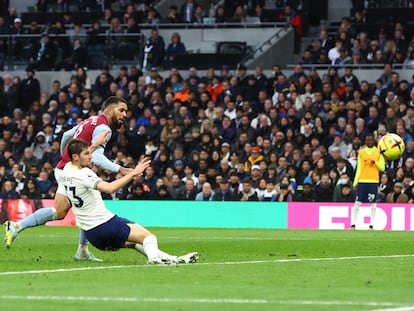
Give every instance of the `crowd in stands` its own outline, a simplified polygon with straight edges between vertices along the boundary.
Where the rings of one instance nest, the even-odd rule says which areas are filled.
[[[357,18],[343,17],[341,21],[337,35],[334,38],[330,37],[327,29],[320,32],[319,38],[315,38],[303,53],[301,63],[304,65],[334,65],[338,67],[349,65],[364,65],[368,64],[375,68],[381,68],[381,64],[390,63],[401,68],[414,68],[414,30],[409,23],[410,27],[406,27],[406,23],[400,20],[395,21],[391,27],[379,27],[375,28],[375,33],[372,34],[369,25],[365,23],[364,19],[358,20]]]
[[[298,63],[294,73],[287,77],[278,66],[274,66],[272,76],[266,78],[260,66],[250,75],[242,65],[233,76],[227,65],[218,71],[209,68],[205,76],[199,77],[196,68],[189,68],[185,80],[182,73],[173,67],[165,77],[154,67],[145,75],[135,67],[123,67],[114,75],[105,67],[95,81],[91,81],[81,68],[66,85],[55,79],[52,94],[41,93],[39,83],[33,70],[28,67],[24,80],[6,74],[2,76],[2,116],[0,126],[0,158],[1,198],[53,198],[56,187],[52,172],[60,156],[60,139],[63,132],[86,118],[100,113],[102,102],[109,96],[115,95],[126,99],[129,107],[128,116],[124,126],[115,132],[105,155],[113,161],[130,168],[145,155],[153,158],[152,166],[128,186],[107,199],[242,200],[277,201],[353,201],[355,197],[351,184],[355,171],[357,150],[363,145],[365,136],[369,132],[375,133],[377,139],[389,131],[403,136],[407,149],[402,159],[388,163],[387,172],[383,174],[380,187],[383,201],[402,200],[395,190],[400,187],[407,201],[413,200],[414,141],[412,137],[414,126],[414,90],[411,83],[399,79],[398,71],[393,71],[391,65],[384,65],[384,76],[390,75],[389,82],[375,85],[359,80],[352,72],[352,68],[346,68],[344,76],[339,76],[334,67],[321,77],[315,68],[306,73]],[[104,180],[111,180],[118,176],[96,169]]]
[[[135,66],[122,66],[116,74],[104,65],[95,81],[91,81],[86,70],[80,66],[69,81],[53,81],[53,92],[43,94],[33,68],[28,66],[25,79],[1,74],[0,165],[0,198],[53,199],[56,189],[53,170],[60,156],[60,139],[63,132],[89,117],[100,113],[105,99],[110,96],[122,97],[127,101],[129,110],[125,124],[114,132],[105,152],[108,158],[125,167],[132,167],[144,156],[152,157],[152,163],[143,176],[137,176],[135,180],[112,196],[105,195],[104,199],[137,200],[143,199],[166,200],[270,201],[319,201],[354,202],[355,190],[351,187],[356,167],[356,156],[368,133],[373,133],[377,140],[388,132],[395,132],[404,139],[406,150],[402,159],[387,162],[387,170],[382,174],[379,188],[380,202],[414,202],[414,94],[413,81],[402,80],[398,70],[394,70],[392,61],[381,64],[384,72],[372,82],[359,79],[353,72],[353,68],[333,66],[322,70],[314,66],[305,69],[302,63],[297,64],[292,74],[286,75],[280,66],[274,64],[268,77],[261,66],[250,72],[243,65],[234,71],[224,64],[219,71],[211,67],[201,76],[194,66],[182,73],[172,65],[169,71],[161,72],[155,66],[145,73]],[[103,180],[117,179],[117,175],[94,167]]]
[[[222,24],[227,23],[241,23],[251,17],[257,18],[259,22],[289,22],[297,33],[296,40],[298,48],[302,31],[301,15],[296,13],[297,0],[286,5],[279,4],[284,8],[270,14],[265,8],[265,0],[245,1],[220,1],[216,3],[212,3],[211,12],[193,0],[187,0],[181,7],[171,5],[166,16],[162,16],[155,8],[144,2],[136,4],[130,3],[119,8],[120,12],[115,12],[111,7],[111,1],[105,4],[103,15],[101,19],[91,20],[86,24],[76,20],[76,14],[66,10],[70,5],[65,1],[59,1],[61,6],[60,11],[65,13],[60,20],[53,13],[49,15],[50,20],[33,20],[28,24],[23,24],[22,18],[18,16],[15,8],[11,8],[0,17],[0,70],[3,70],[7,57],[14,61],[21,61],[28,62],[37,70],[71,70],[86,66],[91,69],[100,69],[104,63],[113,59],[118,60],[138,60],[143,61],[144,56],[148,58],[149,67],[154,66],[168,69],[175,65],[175,55],[187,53],[185,47],[181,41],[179,33],[173,35],[168,45],[159,34],[157,29],[160,24],[188,23],[198,25],[204,25],[206,17],[212,23]],[[48,12],[48,6],[57,4],[50,1],[39,1],[36,8],[40,12]],[[140,25],[150,25],[155,28],[147,39],[142,35]],[[145,55],[145,48],[149,48],[148,55]],[[88,5],[86,0],[82,5]]]

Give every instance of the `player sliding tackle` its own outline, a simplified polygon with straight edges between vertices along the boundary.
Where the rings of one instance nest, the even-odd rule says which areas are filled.
[[[83,121],[70,130],[65,132],[62,138],[61,145],[62,156],[54,171],[58,187],[54,202],[56,206],[49,208],[41,208],[31,215],[19,222],[6,221],[5,226],[6,231],[5,238],[5,244],[6,248],[10,248],[13,242],[20,232],[28,228],[45,224],[48,221],[64,218],[71,207],[67,198],[66,192],[61,182],[61,175],[64,167],[70,160],[67,150],[67,145],[70,139],[77,138],[84,140],[93,147],[91,151],[94,164],[103,169],[126,175],[130,169],[121,167],[108,159],[104,156],[104,150],[107,143],[111,137],[111,128],[119,129],[123,124],[127,114],[127,104],[125,100],[119,97],[111,96],[103,103],[103,113],[98,116],[93,116]],[[88,241],[83,231],[81,229],[77,252],[74,257],[75,260],[103,261],[94,256],[88,249]]]
[[[126,113],[128,108],[125,100],[119,97],[111,96],[103,103],[103,113],[98,116],[93,116],[83,121],[70,130],[65,132],[61,141],[61,157],[54,171],[55,176],[58,186],[54,202],[56,206],[49,208],[43,208],[39,210],[17,223],[8,220],[5,224],[6,231],[5,242],[6,248],[10,248],[14,239],[18,236],[19,232],[31,227],[42,225],[51,220],[63,219],[71,207],[67,199],[65,191],[60,181],[60,176],[65,164],[70,161],[67,151],[67,144],[71,138],[79,138],[84,140],[94,146],[93,157],[94,164],[104,169],[124,175],[128,173],[129,169],[120,166],[107,159],[104,155],[104,150],[107,143],[111,137],[111,128],[119,129],[122,125],[126,117]],[[88,242],[82,229],[79,238],[79,243],[77,252],[74,257],[75,260],[80,260],[103,261],[94,256],[88,249]],[[104,141],[96,141],[105,132],[109,132]]]
[[[199,256],[196,252],[190,253],[183,256],[172,256],[158,249],[157,239],[153,234],[143,227],[129,220],[119,217],[108,210],[105,206],[100,191],[110,194],[115,192],[126,185],[138,175],[142,175],[145,170],[150,164],[150,158],[145,158],[131,171],[122,177],[112,182],[106,182],[99,178],[90,168],[92,165],[92,155],[88,147],[88,143],[79,139],[74,139],[68,143],[68,154],[70,158],[70,162],[65,165],[62,175],[62,182],[76,218],[77,224],[86,234],[87,239],[97,248],[101,250],[117,250],[120,248],[134,248],[148,257],[148,264],[192,263],[196,261]]]
[[[56,207],[48,208],[41,208],[31,215],[19,222],[6,221],[4,225],[6,229],[5,242],[6,248],[10,248],[13,241],[17,236],[20,231],[30,227],[42,225],[48,221],[63,219],[66,215],[71,206],[70,205],[63,190],[56,194],[55,203]],[[76,260],[102,261],[102,259],[96,258],[88,249],[88,242],[84,233],[81,230],[80,234],[78,251],[74,258]],[[98,136],[93,144],[89,147],[89,151],[92,153],[108,141],[110,137],[111,130],[106,130]],[[60,182],[60,178],[62,171],[61,169],[55,168],[55,176]],[[63,185],[59,186],[63,189]]]

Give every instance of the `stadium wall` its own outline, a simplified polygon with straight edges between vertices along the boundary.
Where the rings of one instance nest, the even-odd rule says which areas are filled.
[[[148,227],[188,227],[211,228],[252,228],[275,229],[302,229],[343,230],[349,228],[351,218],[353,203],[344,203],[326,202],[322,203],[290,202],[271,203],[267,202],[240,202],[188,201],[105,201],[106,205],[112,212]],[[414,207],[410,204],[378,204],[374,229],[379,230],[406,231],[414,231]],[[18,221],[26,217],[39,208],[53,206],[54,200],[0,200],[0,223],[8,219]],[[369,225],[370,205],[364,205],[360,208],[359,219],[356,225],[357,229],[367,230]],[[49,222],[48,225],[75,225],[75,220],[71,211],[64,220]]]

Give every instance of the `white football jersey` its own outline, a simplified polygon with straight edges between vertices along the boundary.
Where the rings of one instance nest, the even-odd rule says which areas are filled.
[[[101,224],[106,222],[114,216],[105,206],[101,196],[101,192],[95,189],[97,184],[102,181],[90,168],[83,168],[81,169],[69,162],[64,167],[61,180],[64,186],[66,194],[71,204],[73,212],[76,218],[77,225],[84,230],[89,230]]]

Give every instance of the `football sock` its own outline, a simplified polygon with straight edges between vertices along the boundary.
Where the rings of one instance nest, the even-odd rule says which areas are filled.
[[[79,237],[79,242],[78,247],[77,254],[82,257],[87,255],[88,251],[88,245],[89,241],[87,240],[85,231],[84,230],[80,230]]]
[[[159,258],[158,253],[159,252],[158,245],[156,237],[152,235],[148,235],[148,236],[144,238],[143,243],[143,249],[146,255],[149,260],[157,259]]]
[[[163,250],[158,250],[158,258],[163,259],[167,259],[172,260],[178,258],[175,256],[169,255],[168,253],[161,251]],[[144,250],[144,248],[142,244],[137,243],[136,245],[135,243],[135,249],[139,252],[145,256],[147,256]]]
[[[161,250],[159,250],[158,254],[160,259],[162,259],[173,260],[177,258],[177,256],[173,256]]]
[[[41,208],[35,211],[34,213],[17,223],[16,222],[16,227],[18,231],[19,232],[27,228],[32,227],[33,227],[45,224],[47,221],[56,220],[57,218],[57,213],[55,208],[53,207],[49,207],[51,208]]]
[[[371,216],[370,225],[373,226],[375,221],[375,217],[377,205],[376,203],[371,203]]]
[[[352,225],[355,225],[358,217],[359,211],[361,204],[361,202],[360,201],[356,201],[353,209],[352,218]]]
[[[145,252],[144,248],[142,244],[136,243],[138,244],[135,244],[134,248],[139,252],[145,256],[147,256]]]

